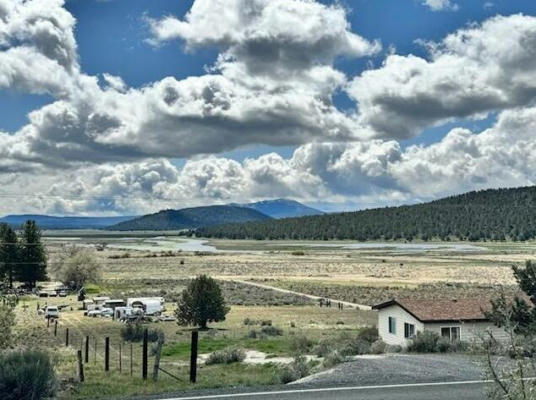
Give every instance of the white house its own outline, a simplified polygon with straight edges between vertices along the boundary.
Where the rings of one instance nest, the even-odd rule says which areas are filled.
[[[424,300],[392,300],[374,305],[373,309],[378,310],[378,329],[381,339],[388,344],[406,347],[411,339],[419,332],[427,330],[436,332],[442,337],[452,341],[459,340],[469,342],[479,338],[490,330],[497,340],[506,340],[506,332],[502,329],[495,326],[483,313],[491,308],[490,300],[478,299]]]

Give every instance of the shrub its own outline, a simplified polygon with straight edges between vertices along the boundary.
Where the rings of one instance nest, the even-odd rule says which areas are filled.
[[[387,353],[398,353],[402,352],[403,348],[399,345],[392,345],[386,344],[384,352]]]
[[[255,339],[259,337],[260,335],[260,333],[256,330],[250,330],[247,335],[248,338]]]
[[[313,353],[319,357],[325,357],[330,353],[331,349],[331,347],[326,340],[324,340],[320,342],[313,348]]]
[[[292,250],[291,255],[298,256],[303,256],[305,255],[304,251],[293,251]]]
[[[380,339],[377,340],[371,344],[370,348],[370,352],[373,354],[381,354],[385,352],[386,347],[386,343],[384,342]]]
[[[270,320],[262,320],[261,322],[261,326],[270,326],[272,325],[272,321]]]
[[[341,349],[341,353],[346,356],[367,354],[371,352],[370,351],[371,344],[367,341],[360,339],[352,340],[347,342],[343,348]]]
[[[243,324],[247,326],[257,325],[259,323],[257,322],[259,321],[248,318],[245,318],[243,321]]]
[[[28,350],[17,352],[11,352],[0,356],[0,398],[4,400],[36,400],[54,397],[57,387],[57,383],[54,371],[53,366],[47,353],[39,351]]]
[[[345,357],[338,351],[336,350],[331,352],[326,356],[325,357],[323,363],[324,367],[330,368],[342,363],[345,361]]]
[[[302,354],[306,353],[310,351],[313,345],[313,342],[308,338],[302,335],[298,336],[293,337],[290,343],[290,349],[294,352],[299,353],[297,354]]]
[[[358,339],[359,339],[363,340],[372,344],[374,342],[379,339],[378,329],[375,327],[366,327],[361,330],[358,334]]]
[[[438,351],[438,343],[440,339],[439,335],[437,333],[430,331],[424,331],[422,332],[418,332],[414,339],[409,343],[407,350],[411,352],[429,353]]]
[[[144,330],[145,329],[139,321],[134,323],[127,323],[121,330],[121,336],[125,341],[138,342],[143,340]],[[156,342],[161,332],[156,329],[148,329],[148,341],[152,342]]]
[[[308,375],[311,368],[305,357],[301,356],[296,356],[294,361],[282,369],[280,375],[280,381],[285,384],[302,378]]]
[[[444,338],[440,338],[437,342],[437,346],[436,351],[443,353],[449,352],[450,350],[450,341]]]
[[[246,356],[246,352],[242,349],[232,348],[228,348],[223,350],[211,353],[205,363],[206,365],[221,364],[228,364],[245,361]]]
[[[282,328],[281,330],[280,328],[273,326],[263,326],[261,330],[261,333],[267,336],[282,336],[283,334]]]

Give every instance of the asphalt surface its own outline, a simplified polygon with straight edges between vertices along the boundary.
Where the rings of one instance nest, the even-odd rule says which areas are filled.
[[[300,389],[284,391],[222,394],[210,395],[193,395],[185,397],[169,397],[164,400],[222,400],[226,399],[251,400],[366,400],[486,400],[485,392],[487,383],[479,382],[451,383],[417,384],[380,387],[345,387],[322,389]]]

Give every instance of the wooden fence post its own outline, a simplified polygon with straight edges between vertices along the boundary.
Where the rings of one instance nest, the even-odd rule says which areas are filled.
[[[85,363],[88,363],[89,361],[89,336],[86,336],[85,343],[85,360],[84,358]]]
[[[148,331],[146,328],[144,331],[143,338],[142,359],[142,376],[143,380],[147,380],[148,364]]]
[[[94,349],[94,364],[96,364],[97,358],[97,346],[98,342],[97,338],[95,338]]]
[[[105,371],[109,371],[109,337],[106,337],[105,340]]]
[[[119,371],[121,374],[122,370],[122,346],[120,342],[119,344]]]
[[[54,331],[54,336],[57,337],[57,332],[58,322],[59,321],[55,320]]]
[[[80,350],[77,351],[78,367],[79,382],[84,382],[84,373],[82,359],[82,351]]]
[[[69,328],[66,328],[65,335],[65,344],[67,348],[69,345]]]
[[[192,383],[196,383],[197,367],[198,342],[198,332],[199,331],[196,330],[192,331],[191,342],[191,346],[190,369],[190,382]]]
[[[130,343],[130,376],[134,375],[133,374],[133,345],[134,344]]]
[[[163,333],[160,333],[158,337],[154,364],[153,373],[153,381],[157,381],[158,377],[159,366],[161,354],[162,347],[164,342],[164,338],[165,338]]]

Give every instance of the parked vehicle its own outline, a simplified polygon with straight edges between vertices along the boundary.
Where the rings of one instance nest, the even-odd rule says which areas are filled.
[[[57,306],[47,306],[45,310],[45,318],[49,319],[54,318],[59,318],[59,310]]]

